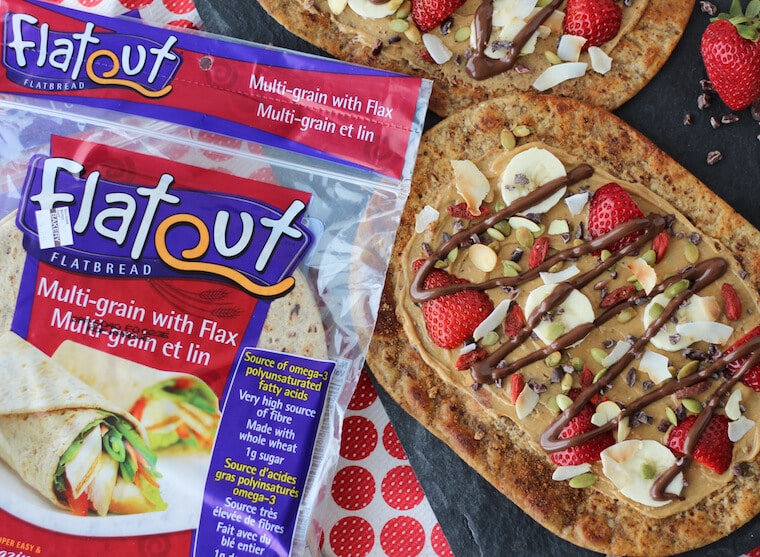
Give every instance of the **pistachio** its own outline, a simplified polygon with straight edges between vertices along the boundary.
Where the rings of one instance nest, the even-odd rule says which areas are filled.
[[[470,37],[471,31],[469,26],[465,26],[460,28],[455,32],[454,39],[456,43],[468,41]]]
[[[566,394],[572,389],[573,383],[573,374],[564,374],[560,382],[560,386],[562,393]]]
[[[497,229],[493,227],[491,227],[486,230],[486,233],[493,239],[499,241],[504,241],[506,238],[502,232]]]
[[[496,212],[498,212],[506,208],[506,204],[505,202],[501,200],[496,202],[494,208]]]
[[[507,150],[511,150],[515,148],[516,144],[516,140],[515,136],[511,130],[504,128],[501,132],[500,137],[501,145]]]
[[[608,369],[607,367],[603,367],[596,373],[593,379],[593,383],[597,383],[606,373]]]
[[[554,414],[558,414],[560,411],[559,407],[557,403],[556,397],[550,397],[547,401],[547,408]]]
[[[681,279],[670,285],[665,289],[664,293],[667,298],[673,298],[679,294],[683,292],[689,288],[690,284],[689,280],[685,279]]]
[[[399,33],[403,33],[409,29],[409,23],[404,19],[392,19],[390,22],[390,27],[394,32]]]
[[[409,14],[410,14],[411,10],[411,1],[405,0],[396,12],[394,17],[401,19],[406,19]]]
[[[698,370],[700,363],[698,360],[692,360],[681,367],[678,371],[676,375],[677,379],[682,379],[691,375]]]
[[[511,260],[503,260],[502,263],[503,272],[503,276],[508,277],[514,277],[518,276],[520,272],[519,265],[516,266]]]
[[[646,462],[641,464],[641,476],[647,480],[655,478],[655,470],[653,466]]]
[[[518,228],[515,233],[517,241],[521,246],[525,248],[529,248],[533,246],[534,241],[534,237],[532,233],[526,228]]]
[[[450,251],[447,255],[446,260],[450,263],[451,263],[455,262],[458,256],[459,251],[459,247],[456,247]]]
[[[553,273],[559,272],[564,267],[564,263],[563,261],[559,261],[553,265],[548,269],[548,272]]]
[[[610,250],[606,249],[603,249],[600,254],[600,260],[603,262],[607,260],[612,254]]]
[[[584,364],[583,360],[579,357],[575,356],[572,361],[572,365],[573,369],[577,372],[581,372],[583,368]]]
[[[448,261],[444,260],[438,260],[434,263],[434,267],[438,269],[443,269],[447,267],[448,265]]]
[[[698,400],[689,398],[685,398],[681,400],[681,403],[687,411],[695,414],[699,414],[702,410],[702,404]]]
[[[641,256],[644,261],[649,265],[651,266],[655,264],[656,260],[656,252],[652,249],[650,249]]]
[[[597,479],[596,475],[590,472],[586,472],[570,479],[568,483],[569,486],[576,489],[583,489],[589,487],[595,483]]]
[[[691,264],[696,263],[699,259],[699,248],[694,244],[688,241],[684,249],[684,254],[687,261]]]

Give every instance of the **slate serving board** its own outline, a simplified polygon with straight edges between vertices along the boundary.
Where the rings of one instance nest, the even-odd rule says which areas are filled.
[[[700,80],[707,78],[699,52],[700,39],[710,17],[701,12],[698,1],[684,35],[672,56],[654,79],[636,96],[615,112],[650,139],[735,208],[760,230],[760,124],[751,117],[749,109],[742,111],[737,122],[713,128],[710,124],[710,117],[720,119],[731,111],[716,99],[708,109],[700,110],[696,101],[702,92]],[[517,557],[589,557],[597,554],[583,550],[548,533],[461,461],[446,445],[426,431],[379,389],[382,400],[456,557],[496,556],[507,555]],[[194,0],[207,31],[238,38],[315,54],[325,54],[296,37],[270,18],[255,0]],[[683,557],[735,557],[760,545],[760,516],[737,532],[705,548],[684,554]],[[724,157],[717,164],[707,165],[707,153],[718,149]],[[729,0],[717,0],[716,4],[721,11],[728,11]],[[692,115],[694,122],[690,126],[683,123],[687,113]],[[428,119],[429,125],[439,120],[432,113]]]

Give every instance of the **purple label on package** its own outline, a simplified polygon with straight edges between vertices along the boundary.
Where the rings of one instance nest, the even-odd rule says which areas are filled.
[[[306,481],[322,409],[326,399],[329,382],[335,363],[253,348],[244,348],[228,383],[222,418],[208,474],[200,523],[195,536],[193,552],[194,556],[241,557],[260,555],[287,556],[293,537],[298,509]]]

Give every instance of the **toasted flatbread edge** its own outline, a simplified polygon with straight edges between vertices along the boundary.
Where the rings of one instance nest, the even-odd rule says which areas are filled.
[[[461,68],[454,69],[453,62],[443,65],[414,63],[388,54],[392,49],[386,46],[378,52],[363,44],[355,33],[347,34],[331,14],[319,12],[304,0],[259,0],[259,4],[276,20],[292,33],[341,60],[435,80],[429,106],[432,111],[442,116],[452,114],[477,102],[514,92],[507,87],[494,87],[492,79],[476,82],[471,80],[463,81],[460,76]],[[622,38],[615,49],[612,69],[604,75],[589,70],[583,78],[567,81],[554,88],[550,93],[586,101],[609,110],[616,109],[642,89],[657,74],[679,42],[695,5],[695,1],[671,2],[664,0],[650,0],[637,28]]]
[[[394,293],[402,251],[414,230],[414,217],[423,206],[422,195],[425,188],[443,187],[438,177],[451,159],[475,158],[498,146],[500,129],[518,124],[528,125],[534,132],[529,138],[557,146],[625,180],[644,184],[689,217],[700,230],[723,243],[740,263],[755,289],[760,285],[760,253],[752,248],[760,238],[758,231],[711,190],[629,125],[606,111],[578,101],[557,97],[516,94],[477,105],[441,122],[423,137],[410,196],[401,221],[380,306],[377,326],[366,359],[375,378],[401,406],[431,432],[450,446],[461,458],[544,527],[567,541],[592,550],[614,555],[670,555],[701,547],[733,532],[760,512],[760,467],[757,462],[743,464],[743,473],[689,511],[664,519],[650,519],[639,514],[632,506],[617,502],[591,490],[574,490],[562,482],[551,481],[551,467],[546,457],[533,451],[525,433],[507,418],[492,419],[472,397],[441,382],[406,339],[395,313]]]

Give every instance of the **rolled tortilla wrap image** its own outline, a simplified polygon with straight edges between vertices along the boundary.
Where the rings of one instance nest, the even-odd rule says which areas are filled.
[[[164,510],[166,506],[160,492],[155,455],[148,446],[144,429],[131,415],[76,378],[41,351],[13,332],[7,332],[0,336],[0,457],[15,473],[54,505],[78,515],[133,514]]]
[[[114,403],[128,410],[146,430],[151,449],[157,452],[168,448],[210,452],[217,429],[220,417],[218,398],[209,386],[196,376],[184,373],[168,372],[145,366],[75,342],[66,340],[56,349],[52,358],[75,376]]]

